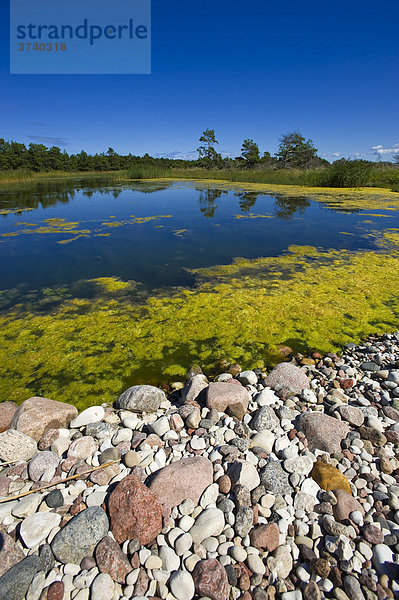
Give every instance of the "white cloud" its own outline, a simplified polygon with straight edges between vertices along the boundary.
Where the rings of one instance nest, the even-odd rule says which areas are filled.
[[[394,144],[390,147],[384,147],[384,146],[380,144],[372,147],[373,151],[374,149],[374,154],[380,156],[388,154],[395,154],[399,153],[399,143],[395,143],[397,144]]]

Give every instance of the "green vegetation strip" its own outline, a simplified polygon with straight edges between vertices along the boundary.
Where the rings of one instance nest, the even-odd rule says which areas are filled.
[[[94,299],[72,298],[61,300],[49,314],[41,314],[37,309],[18,306],[0,317],[0,399],[20,402],[34,394],[74,403],[79,409],[105,401],[113,401],[127,384],[182,377],[190,362],[197,362],[210,371],[218,360],[227,358],[249,367],[257,367],[277,361],[277,344],[286,344],[297,350],[337,351],[348,341],[357,341],[368,333],[395,330],[399,324],[399,299],[397,295],[397,283],[399,279],[399,233],[392,231],[380,240],[381,252],[320,251],[312,247],[290,247],[284,256],[252,260],[238,259],[232,264],[197,271],[198,285],[194,290],[177,289],[134,302],[134,284],[106,278],[90,282],[102,291]]]

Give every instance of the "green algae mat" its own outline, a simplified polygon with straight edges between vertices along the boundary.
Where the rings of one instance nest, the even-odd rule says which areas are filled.
[[[399,326],[399,195],[385,190],[329,190],[273,186],[159,180],[146,182],[127,182],[121,185],[56,182],[38,185],[1,187],[0,192],[0,256],[2,267],[0,287],[0,399],[20,402],[34,394],[74,403],[78,408],[113,400],[123,389],[136,383],[161,383],[181,379],[190,363],[199,363],[209,374],[221,360],[238,362],[248,367],[262,367],[278,360],[277,345],[284,344],[298,351],[339,351],[346,342],[357,341],[369,333],[392,331]]]

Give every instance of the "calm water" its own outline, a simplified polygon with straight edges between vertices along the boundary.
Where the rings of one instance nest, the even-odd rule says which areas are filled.
[[[142,282],[147,289],[178,285],[194,285],[194,278],[186,269],[229,263],[235,257],[279,256],[290,244],[309,245],[325,248],[369,249],[374,247],[374,239],[367,234],[380,228],[399,227],[399,213],[392,211],[374,211],[376,215],[384,212],[388,217],[373,216],[373,211],[339,212],[307,198],[287,198],[251,192],[226,191],[221,188],[185,182],[162,184],[141,182],[131,185],[85,183],[57,182],[15,187],[0,191],[0,253],[1,269],[0,290],[15,288],[29,290],[72,283],[77,280],[108,276]]]

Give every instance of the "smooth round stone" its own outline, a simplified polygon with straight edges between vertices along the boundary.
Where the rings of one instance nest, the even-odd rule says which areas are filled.
[[[126,577],[126,584],[129,585],[133,585],[136,583],[140,570],[139,568],[136,569],[131,571]]]
[[[166,416],[162,416],[153,423],[149,424],[149,429],[154,433],[161,437],[170,429],[169,422],[168,418]]]
[[[265,429],[260,431],[253,436],[250,441],[251,447],[259,447],[263,449],[268,454],[272,452],[273,447],[275,440],[275,435],[269,430]]]
[[[162,568],[169,572],[178,570],[180,567],[180,559],[174,551],[173,549],[168,546],[164,545],[159,547],[159,551],[158,554],[162,561]]]
[[[217,549],[219,545],[218,539],[214,537],[209,537],[202,542],[202,546],[208,551],[206,552],[215,552]]]
[[[190,572],[192,572],[194,570],[195,566],[201,559],[196,554],[192,554],[186,558],[184,562],[186,569]]]
[[[21,524],[20,531],[20,535],[24,543],[28,548],[32,548],[47,538],[52,529],[58,526],[62,517],[55,513],[36,513],[26,518]]]
[[[86,409],[81,413],[74,419],[70,422],[70,428],[79,428],[87,425],[93,423],[97,422],[102,421],[105,415],[105,411],[103,407],[99,406],[93,406]]]
[[[256,386],[258,381],[257,374],[253,371],[247,370],[249,371],[242,371],[237,377],[241,384],[245,386],[247,385]]]
[[[225,524],[225,520],[223,512],[216,508],[208,508],[201,512],[201,513],[196,520],[195,525],[191,528],[190,533],[195,544],[196,543],[200,543],[205,539],[212,536],[216,536],[222,533]]]
[[[259,555],[255,554],[249,554],[246,560],[246,563],[248,567],[252,572],[256,574],[263,575],[265,574],[265,566],[262,560]]]
[[[193,450],[200,450],[205,449],[206,445],[205,439],[197,437],[194,436],[190,441],[190,445]]]
[[[91,600],[108,600],[113,597],[114,593],[115,586],[113,581],[109,574],[103,573],[99,573],[94,579],[90,587],[91,595]]]
[[[195,522],[194,518],[188,515],[185,515],[180,519],[178,524],[180,529],[184,531],[185,532],[189,531],[194,524]]]
[[[213,483],[205,489],[200,499],[200,506],[204,508],[206,508],[208,505],[216,503],[219,493],[219,487],[217,483]]]
[[[193,598],[195,590],[194,583],[192,576],[188,572],[179,570],[171,574],[169,585],[172,593],[177,600],[190,600]]]
[[[387,563],[393,562],[393,554],[391,549],[387,545],[383,544],[378,544],[373,547],[373,555],[372,559],[374,567],[380,574],[388,574]]]
[[[237,562],[243,562],[246,560],[247,556],[247,551],[243,548],[239,546],[234,546],[232,547],[231,547],[229,552],[231,557]]]
[[[168,532],[168,540],[170,545],[173,546],[174,546],[175,542],[176,539],[185,532],[179,528],[177,527],[175,527]]]
[[[178,556],[181,556],[191,548],[193,541],[191,536],[190,533],[184,533],[184,534],[180,536],[175,540],[174,547],[175,551]]]
[[[158,556],[152,554],[146,559],[145,563],[145,567],[150,570],[159,569],[161,569],[163,564],[162,559]]]
[[[61,491],[56,489],[56,490],[51,491],[45,498],[45,502],[49,508],[57,508],[63,506],[64,502],[64,498],[61,492]]]

